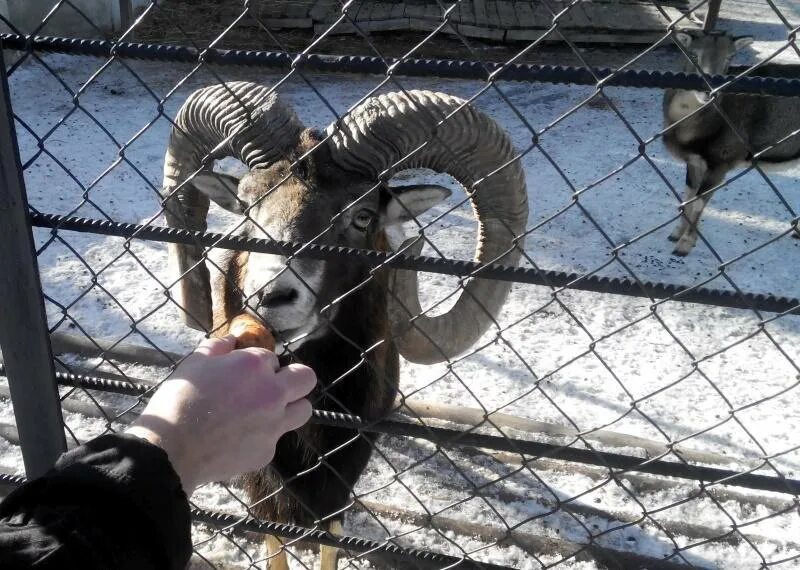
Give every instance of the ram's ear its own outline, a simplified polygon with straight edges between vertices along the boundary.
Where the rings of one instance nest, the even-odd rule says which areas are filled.
[[[218,205],[224,209],[234,213],[241,214],[248,204],[238,196],[238,191],[239,179],[232,176],[220,173],[203,171],[197,174],[191,179],[191,183],[201,192]]]
[[[381,227],[385,227],[404,223],[423,213],[448,198],[452,194],[448,188],[436,185],[408,185],[390,187],[387,191],[386,199],[382,201],[380,220]]]
[[[742,36],[734,38],[734,47],[736,52],[740,51],[753,43],[753,36]]]
[[[690,34],[683,32],[676,32],[674,36],[675,40],[681,44],[684,48],[688,49],[690,46],[693,40],[692,36]]]

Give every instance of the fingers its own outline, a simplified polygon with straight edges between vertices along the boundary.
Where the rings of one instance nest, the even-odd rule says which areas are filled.
[[[280,368],[280,364],[277,356],[275,353],[263,348],[251,347],[240,349],[235,351],[236,356],[242,360],[246,359],[252,362],[254,366],[263,366],[270,371],[277,372]]]
[[[232,351],[235,347],[236,339],[232,335],[228,335],[222,338],[212,338],[204,339],[193,352],[208,356],[218,356],[226,354]]]
[[[301,399],[291,403],[286,406],[284,418],[284,427],[287,432],[300,428],[308,422],[312,415],[312,407],[310,402],[306,399]]]
[[[317,383],[317,379],[316,375],[312,369],[306,366],[298,364],[291,364],[277,371],[277,378],[284,386],[286,390],[286,402],[294,402],[306,396],[313,390]]]

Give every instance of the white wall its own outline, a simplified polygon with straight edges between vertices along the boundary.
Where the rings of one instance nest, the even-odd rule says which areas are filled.
[[[99,30],[94,27],[77,11],[68,4],[63,4],[38,34],[47,35],[82,37],[100,37],[119,30],[121,26],[119,0],[71,0],[72,4],[87,16]],[[0,0],[0,13],[6,14],[10,21],[24,32],[30,32],[36,28],[57,2],[56,0]],[[131,0],[135,13],[139,13],[150,4],[150,0]]]

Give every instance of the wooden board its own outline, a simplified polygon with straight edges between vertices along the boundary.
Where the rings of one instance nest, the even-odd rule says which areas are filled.
[[[465,25],[456,25],[455,27],[459,34],[468,37],[491,40],[498,41],[504,40],[506,31],[486,27]]]
[[[474,0],[473,2],[475,18],[475,26],[480,28],[481,27],[489,27],[489,22],[486,3],[487,4],[486,0]]]
[[[386,20],[390,18],[393,5],[387,2],[375,2],[372,10],[369,16],[371,20],[377,21]]]
[[[449,25],[442,30],[449,34],[457,33],[466,37],[505,42],[526,42],[538,39],[550,29],[555,16],[559,30],[548,35],[545,41],[561,41],[561,34],[570,41],[586,43],[626,43],[647,44],[659,40],[667,30],[670,22],[681,18],[682,12],[673,5],[664,5],[659,9],[646,0],[586,0],[576,4],[568,0],[463,0],[449,13]],[[386,0],[357,0],[348,4],[347,13],[363,32],[409,31],[429,32],[436,29],[443,20],[442,8],[434,1],[409,3]],[[340,15],[340,4],[335,0],[290,0],[271,2],[261,8],[252,8],[266,26],[278,28],[313,28],[318,33],[324,33]],[[345,22],[337,26],[333,34],[356,34],[356,27]],[[684,20],[684,28],[694,27],[690,21]]]
[[[324,21],[333,15],[338,16],[339,14],[339,5],[337,0],[317,0],[309,11],[309,17],[316,22]]]
[[[314,21],[310,18],[265,18],[260,20],[261,23],[268,28],[275,29],[301,29],[312,28],[314,25]]]
[[[401,18],[404,16],[405,8],[404,4],[399,2],[392,4],[390,15],[391,18]]]
[[[518,24],[521,28],[535,28],[536,24],[534,16],[534,12],[531,1],[519,1],[514,3],[514,6],[517,18]]]
[[[460,3],[458,8],[458,12],[453,14],[451,21],[469,25],[474,25],[475,21],[475,15],[473,6],[473,2],[465,1]]]
[[[508,0],[503,0],[495,2],[500,24],[503,29],[509,29],[521,26],[516,16],[513,2]]]

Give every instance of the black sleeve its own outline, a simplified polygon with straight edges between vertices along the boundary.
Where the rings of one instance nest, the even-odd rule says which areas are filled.
[[[182,570],[188,562],[191,552],[189,504],[179,479],[162,449],[134,436],[117,434],[102,436],[63,455],[48,474],[17,489],[0,504],[0,569],[36,568],[41,569],[169,569]]]

